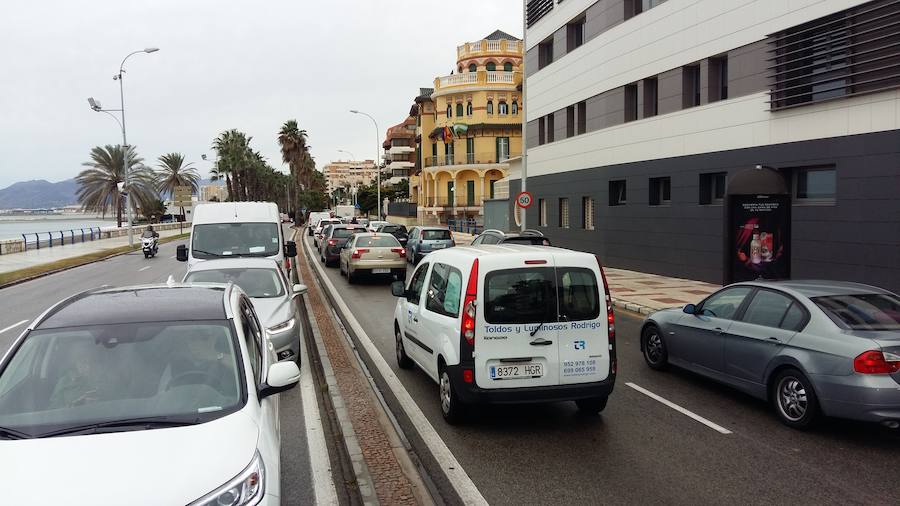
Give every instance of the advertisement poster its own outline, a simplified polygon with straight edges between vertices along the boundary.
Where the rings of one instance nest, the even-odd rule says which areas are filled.
[[[758,279],[788,279],[790,274],[789,234],[790,230],[790,195],[731,195],[730,200],[730,224],[731,236],[729,241],[732,269],[732,282],[748,281]]]

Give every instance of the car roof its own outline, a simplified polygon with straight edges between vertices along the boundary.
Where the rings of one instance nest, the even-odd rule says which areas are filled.
[[[809,298],[825,296],[880,293],[888,294],[893,292],[877,287],[864,284],[843,281],[821,280],[759,280],[740,284],[767,287],[779,289]]]
[[[277,205],[271,202],[227,202],[223,203],[205,203],[196,205],[192,219],[193,224],[234,223],[245,223],[281,221]]]
[[[67,327],[145,322],[219,320],[226,320],[225,298],[229,287],[225,285],[143,285],[127,287],[102,289],[74,296],[60,303],[40,318],[35,326],[36,330]]]
[[[541,246],[521,244],[504,244],[494,245],[460,246],[445,249],[429,254],[427,258],[436,257],[442,259],[447,258],[451,261],[467,262],[478,258],[508,255],[518,258],[531,254],[544,255],[552,255],[557,264],[564,263],[567,259],[587,256],[594,257],[591,253],[549,246]]]
[[[225,258],[201,261],[189,268],[189,272],[242,268],[247,269],[264,269],[275,270],[279,269],[278,263],[274,259],[259,257],[254,258],[244,257],[237,257],[233,258]]]
[[[417,226],[414,228],[417,228],[421,230],[445,230],[449,231],[449,227],[433,226]]]

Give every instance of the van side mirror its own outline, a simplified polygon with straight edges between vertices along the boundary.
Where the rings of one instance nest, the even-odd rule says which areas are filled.
[[[693,304],[686,304],[688,305],[684,306],[683,311],[684,313],[693,315],[696,314],[696,306]]]
[[[258,395],[260,400],[271,395],[279,393],[290,389],[294,387],[299,383],[300,375],[299,365],[291,359],[286,361],[278,362],[271,364],[268,369],[265,382],[258,391]]]
[[[287,241],[284,245],[284,255],[287,257],[292,258],[297,256],[297,247],[295,241]]]
[[[398,297],[405,297],[406,291],[404,282],[400,281],[394,281],[391,285],[391,292],[393,296]]]
[[[185,262],[188,261],[188,251],[186,246],[182,244],[182,245],[177,246],[176,251],[176,259],[181,262]]]

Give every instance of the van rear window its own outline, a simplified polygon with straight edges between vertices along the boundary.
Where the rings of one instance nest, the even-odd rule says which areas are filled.
[[[512,323],[516,324],[535,323],[547,323],[560,321],[580,321],[598,319],[601,309],[601,301],[596,276],[592,270],[584,268],[540,268],[511,269],[496,271],[487,274],[485,282],[486,291],[485,320],[490,324]]]

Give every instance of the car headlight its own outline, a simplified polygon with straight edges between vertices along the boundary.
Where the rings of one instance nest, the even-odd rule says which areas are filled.
[[[190,506],[244,506],[258,503],[265,493],[265,470],[263,461],[257,450],[253,459],[244,471],[227,483],[205,496],[190,504]]]
[[[277,334],[285,332],[290,330],[294,327],[296,319],[292,318],[284,322],[273,326],[267,329],[270,334]]]

